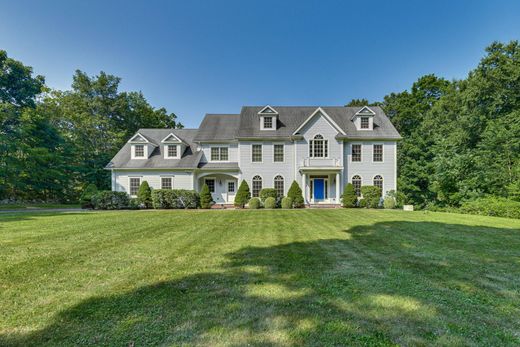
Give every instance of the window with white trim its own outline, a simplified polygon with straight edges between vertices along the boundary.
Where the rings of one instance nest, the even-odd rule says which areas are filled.
[[[281,175],[277,175],[274,179],[274,189],[276,190],[277,194],[278,197],[280,198],[284,196],[284,179]]]
[[[368,129],[370,128],[369,123],[370,125],[369,117],[360,117],[360,125],[361,129]]]
[[[169,158],[176,158],[178,156],[178,152],[177,145],[167,145],[167,154]]]
[[[352,177],[352,184],[354,188],[355,192],[357,196],[361,196],[361,188],[362,180],[360,176],[358,175],[356,175]]]
[[[381,144],[374,144],[373,147],[373,161],[376,162],[382,162],[383,160],[383,145]]]
[[[283,162],[284,160],[284,145],[282,144],[275,144],[273,147],[274,162]]]
[[[262,162],[262,145],[260,144],[253,144],[252,147],[252,162]]]
[[[161,189],[173,189],[173,177],[161,177]]]
[[[259,197],[259,194],[262,188],[262,178],[258,175],[257,175],[253,177],[252,182],[252,197]]]
[[[141,178],[139,177],[132,177],[130,178],[129,179],[129,193],[132,197],[133,196],[137,195],[141,182]]]
[[[328,140],[325,140],[322,135],[318,134],[313,139],[309,141],[309,157],[314,158],[324,158],[328,157]]]
[[[383,179],[381,175],[376,175],[373,180],[373,185],[380,188],[382,193],[383,187]]]
[[[134,157],[139,158],[143,158],[145,156],[144,153],[144,145],[134,145]]]
[[[263,128],[266,129],[273,129],[274,127],[273,121],[273,117],[271,116],[264,116],[263,119]]]
[[[228,152],[228,147],[211,147],[211,161],[228,161],[229,157]]]
[[[352,162],[361,162],[362,157],[361,156],[361,144],[352,144],[351,149],[352,153],[351,158]]]
[[[229,181],[228,184],[228,193],[234,193],[235,191],[235,182],[233,181]]]

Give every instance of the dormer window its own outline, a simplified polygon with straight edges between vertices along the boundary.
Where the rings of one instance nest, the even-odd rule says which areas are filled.
[[[180,153],[179,149],[180,145],[174,144],[169,144],[165,145],[165,158],[168,159],[179,159],[180,157]]]
[[[266,129],[273,129],[273,117],[269,116],[264,116],[263,119],[263,128]]]
[[[144,150],[144,145],[134,145],[134,157],[137,158],[143,158],[145,157]]]
[[[276,130],[278,112],[270,106],[268,105],[261,110],[258,114],[260,117],[260,129],[263,130]]]
[[[369,117],[360,117],[360,121],[361,129],[370,129],[370,121]]]

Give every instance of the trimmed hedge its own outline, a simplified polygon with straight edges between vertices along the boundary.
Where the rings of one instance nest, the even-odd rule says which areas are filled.
[[[293,207],[293,200],[289,197],[284,197],[283,199],[282,197],[281,205],[282,209],[292,209]]]
[[[361,191],[362,195],[366,202],[368,208],[378,208],[379,206],[380,201],[381,197],[381,190],[379,187],[367,185],[368,186],[363,186],[361,187]]]
[[[480,215],[513,218],[520,219],[520,202],[515,201],[504,198],[492,197],[486,197],[463,203],[459,210],[459,211],[463,213]]]
[[[346,208],[349,208],[356,207],[357,199],[357,198],[354,187],[352,183],[349,183],[345,185],[344,189],[343,194],[341,197],[342,206]]]
[[[162,189],[152,190],[152,202],[153,208],[158,209],[193,209],[199,207],[199,195],[195,191],[191,190],[175,189],[176,190]]]
[[[92,204],[95,209],[105,210],[109,210],[126,209],[130,207],[130,200],[128,194],[125,192],[101,191],[93,195],[92,200]]]
[[[270,196],[265,199],[264,206],[267,209],[275,209],[276,207],[276,199]]]
[[[362,198],[358,200],[358,206],[361,208],[367,208],[367,200],[363,198]]]
[[[261,203],[259,198],[255,197],[249,200],[249,209],[259,209],[261,207]]]

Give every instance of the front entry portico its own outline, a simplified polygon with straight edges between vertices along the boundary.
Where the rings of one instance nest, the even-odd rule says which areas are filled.
[[[304,198],[306,204],[339,204],[340,191],[341,187],[340,170],[336,169],[331,172],[332,170],[324,171],[326,170],[301,170],[302,179],[302,183],[301,185]]]

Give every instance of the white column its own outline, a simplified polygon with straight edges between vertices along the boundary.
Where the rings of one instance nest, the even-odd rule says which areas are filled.
[[[305,205],[307,203],[306,186],[306,174],[304,173],[302,173],[302,191]]]
[[[341,200],[340,199],[340,172],[336,173],[336,203],[338,203],[339,204]]]

